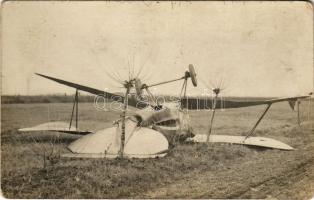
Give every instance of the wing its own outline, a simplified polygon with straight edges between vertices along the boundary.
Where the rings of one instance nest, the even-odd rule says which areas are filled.
[[[101,96],[109,100],[120,102],[122,103],[124,101],[124,97],[120,95],[93,88],[86,86],[63,80],[45,75],[37,73],[34,73],[37,75],[51,80],[64,85],[83,91],[96,95]],[[133,95],[128,98],[128,105],[131,106],[141,109],[147,107],[148,105],[148,103],[141,101],[136,98],[137,97]]]
[[[260,100],[254,101],[250,100],[244,101],[237,101],[227,100],[223,98],[218,98],[216,104],[216,109],[221,109],[236,108],[254,106],[267,104],[271,104],[279,102],[288,101],[291,108],[294,109],[295,102],[299,99],[303,99],[311,96],[296,96],[294,97],[280,98],[265,100]],[[181,104],[182,108],[189,109],[189,110],[208,109],[212,109],[213,107],[214,99],[212,98],[202,98],[204,97],[196,98],[190,98],[189,97],[181,99]]]
[[[80,130],[74,127],[69,127],[71,126],[67,123],[63,122],[49,122],[47,123],[40,124],[32,127],[22,128],[17,130],[20,132],[39,132],[46,131],[59,132],[71,134],[81,135],[85,135],[93,132],[89,131],[83,130]]]

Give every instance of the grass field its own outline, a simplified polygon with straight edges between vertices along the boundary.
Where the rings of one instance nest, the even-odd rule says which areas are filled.
[[[220,144],[216,143],[211,145],[185,143],[178,145],[164,158],[152,159],[127,159],[123,160],[113,159],[67,159],[63,158],[47,161],[44,169],[43,152],[49,153],[54,146],[54,152],[66,152],[66,146],[78,137],[64,134],[57,138],[52,134],[36,133],[38,134],[18,133],[17,128],[28,127],[49,121],[69,121],[72,107],[71,103],[23,104],[2,104],[1,111],[1,186],[3,195],[8,198],[267,198],[290,199],[308,199],[314,196],[314,131],[307,125],[297,127],[297,113],[291,110],[286,102],[273,105],[256,131],[256,135],[277,139],[294,147],[295,151],[283,151],[271,149],[252,148],[240,145]],[[248,108],[219,111],[215,119],[214,134],[243,135],[251,128],[263,110],[265,106],[257,106]],[[111,126],[112,122],[119,117],[119,113],[111,111],[107,112],[95,110],[92,103],[81,103],[79,109],[80,115],[79,128],[94,131]],[[205,134],[208,128],[210,111],[195,112],[190,112],[191,121],[195,134]],[[307,101],[301,104],[301,117],[303,121],[307,120]]]

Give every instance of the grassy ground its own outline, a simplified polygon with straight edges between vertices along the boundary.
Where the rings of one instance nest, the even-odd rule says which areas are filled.
[[[46,161],[46,168],[44,169],[43,152],[49,153],[54,146],[54,152],[66,152],[66,146],[77,137],[63,134],[56,141],[53,135],[39,133],[35,134],[17,133],[18,128],[31,126],[48,121],[69,121],[72,104],[64,103],[54,104],[18,104],[2,105],[1,112],[1,187],[3,195],[8,198],[125,198],[129,197],[146,198],[265,198],[272,197],[280,199],[308,199],[314,195],[314,131],[305,126],[297,127],[296,112],[291,111],[287,103],[274,104],[256,131],[256,135],[274,138],[295,147],[296,151],[283,151],[267,149],[253,148],[238,145],[220,144],[203,145],[187,143],[176,146],[166,157],[157,159],[129,159],[125,160],[91,159],[56,159],[52,161]],[[218,112],[214,127],[214,134],[244,135],[253,125],[263,110],[262,106],[242,109],[232,109]],[[112,121],[119,117],[119,113],[96,111],[91,103],[82,103],[79,108],[80,116],[80,128],[94,131],[111,126]],[[195,133],[203,134],[207,131],[210,113],[205,111],[199,112],[191,112],[191,122]],[[301,105],[302,120],[307,120],[307,101]]]

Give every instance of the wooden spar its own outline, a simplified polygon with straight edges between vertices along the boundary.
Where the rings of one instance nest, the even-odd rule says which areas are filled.
[[[185,82],[184,87],[184,98],[186,98],[187,82],[187,76],[184,80],[184,84]]]
[[[176,79],[168,81],[158,83],[147,86],[143,86],[146,88],[160,85],[173,82],[178,81],[186,78],[184,77],[186,76]]]
[[[186,82],[186,78],[182,86],[180,94],[180,99],[182,96],[182,94],[185,87]]]
[[[310,121],[311,115],[311,108],[312,110],[311,103],[311,98],[312,98],[310,95],[309,99],[308,108],[308,121]],[[312,131],[312,124],[314,123],[310,122],[310,128]],[[313,94],[309,94],[311,95]]]
[[[75,94],[73,106],[72,110],[70,123],[69,128],[70,131],[70,127],[71,129],[74,113],[75,107],[76,109],[76,128],[78,128],[78,89],[76,89],[76,93]]]
[[[74,101],[72,110],[70,122],[69,129],[70,130],[72,123],[73,116],[76,102],[74,99]],[[76,99],[76,94],[75,97]]]
[[[78,90],[76,90],[76,129],[78,129],[78,94],[79,96]]]
[[[178,117],[181,119],[179,121],[180,131],[185,131],[185,127],[186,127],[184,123],[186,123],[186,118],[185,118],[187,114],[187,109],[184,109],[183,105],[182,104],[182,94],[184,99],[185,98],[186,98],[187,81],[188,76],[185,76],[184,81],[182,85],[182,86],[180,94],[180,105],[179,112],[182,112],[182,118]],[[178,140],[179,138],[180,140],[180,138],[176,136],[175,138],[174,136],[174,144],[176,144]],[[190,130],[189,126],[188,129],[189,130]]]
[[[207,135],[206,141],[207,145],[209,143],[209,139],[212,129],[213,122],[216,109],[216,105],[218,94],[219,93],[215,93],[214,103],[213,106],[213,110],[210,123],[210,127]]]
[[[119,152],[119,157],[122,158],[123,158],[125,142],[125,120],[127,108],[128,102],[128,95],[132,86],[130,83],[127,83],[125,84],[126,90],[125,96],[123,109],[122,114],[121,118],[122,116],[121,124],[122,122],[121,129],[121,144]]]
[[[194,68],[194,67],[191,63],[189,66],[189,71],[186,71],[184,76],[183,77],[171,80],[158,83],[150,85],[144,85],[143,84],[142,89],[146,88],[160,85],[173,82],[178,81],[183,79],[188,80],[186,79],[191,78],[192,82],[195,87],[197,86],[196,74]]]
[[[244,141],[250,136],[251,136],[258,125],[265,115],[271,106],[273,104],[269,103],[266,108],[262,115],[261,116],[251,130],[247,135],[244,140]]]
[[[298,121],[298,125],[301,126],[300,115],[300,103],[301,103],[298,99],[297,102],[297,111]]]
[[[185,78],[183,83],[182,86],[180,94],[181,103],[180,104],[180,109],[183,110],[184,106],[183,108],[182,101],[182,94],[184,99],[186,96],[186,90],[187,86],[186,88],[187,82],[187,78]]]

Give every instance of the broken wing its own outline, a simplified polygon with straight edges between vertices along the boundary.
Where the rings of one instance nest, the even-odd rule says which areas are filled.
[[[63,80],[45,75],[36,73],[36,75],[49,79],[56,82],[70,87],[75,88],[78,90],[84,91],[95,95],[101,96],[109,100],[120,102],[122,103],[124,101],[124,97],[118,94],[110,93],[105,91],[90,87]],[[132,96],[128,98],[128,105],[131,106],[141,109],[147,107],[148,105],[148,103],[138,100],[135,95],[134,97],[132,94]]]

